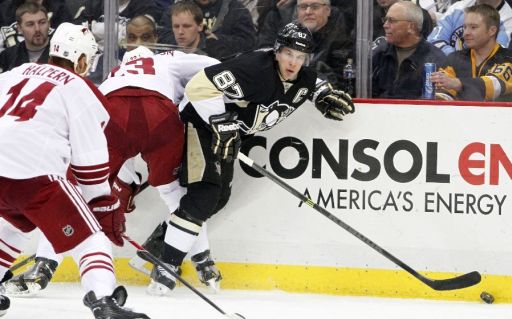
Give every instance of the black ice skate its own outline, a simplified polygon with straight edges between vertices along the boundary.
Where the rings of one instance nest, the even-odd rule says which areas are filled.
[[[127,291],[123,286],[119,286],[114,291],[111,296],[108,296],[98,299],[93,291],[88,292],[83,299],[84,305],[90,308],[96,319],[150,319],[148,316],[142,313],[137,313],[123,307],[127,298]]]
[[[41,257],[35,257],[35,264],[25,272],[16,276],[4,283],[5,290],[7,295],[30,296],[35,294],[39,291],[45,289],[51,280],[55,271],[58,266],[57,262],[53,260]]]
[[[190,257],[196,269],[199,280],[204,284],[211,288],[217,293],[220,289],[220,282],[222,277],[219,271],[216,267],[214,262],[210,254],[210,249],[203,252]]]
[[[147,289],[147,293],[151,295],[163,296],[168,294],[174,289],[176,285],[175,278],[161,266],[155,265],[151,273],[151,281]],[[165,264],[169,267],[176,273],[178,273],[178,267],[170,264]]]

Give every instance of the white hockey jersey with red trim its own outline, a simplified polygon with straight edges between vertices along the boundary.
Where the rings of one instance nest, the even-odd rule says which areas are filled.
[[[177,105],[183,98],[184,87],[191,77],[204,68],[211,65],[219,63],[219,61],[208,56],[184,53],[180,51],[169,51],[150,57],[145,57],[124,63],[114,68],[109,74],[108,78],[98,87],[104,95],[124,87],[138,87],[158,92],[171,100]]]
[[[81,187],[84,198],[88,200],[101,195],[110,194],[110,188],[107,181],[109,173],[107,144],[103,129],[108,122],[109,116],[103,105],[105,99],[94,86],[77,75],[57,66],[46,64],[27,63],[0,75],[0,176],[15,179],[24,179],[46,175],[57,175],[65,178],[69,166]]]

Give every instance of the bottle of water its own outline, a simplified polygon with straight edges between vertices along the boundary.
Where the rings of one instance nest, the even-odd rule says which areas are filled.
[[[349,58],[348,58],[346,64],[343,69],[343,73],[344,91],[354,98],[355,95],[355,70],[353,64],[353,59]]]

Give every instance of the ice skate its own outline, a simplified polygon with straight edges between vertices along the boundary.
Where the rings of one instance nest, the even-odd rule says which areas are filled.
[[[151,295],[160,296],[168,295],[173,290],[176,285],[175,278],[161,266],[155,265],[151,273],[151,281],[147,288],[147,293]],[[177,273],[178,271],[178,267],[169,264],[165,264]]]
[[[35,257],[35,264],[25,272],[12,278],[3,284],[7,295],[20,296],[31,296],[37,294],[38,291],[45,289],[51,280],[55,271],[58,266],[58,262],[42,257]]]
[[[123,307],[127,298],[127,294],[126,290],[123,286],[119,286],[114,291],[111,296],[108,296],[98,299],[93,291],[88,292],[83,299],[84,305],[90,308],[96,319],[150,319],[148,316],[142,313],[136,313],[127,308]]]
[[[214,262],[210,254],[210,249],[203,252],[190,257],[196,269],[199,280],[210,288],[215,292],[220,292],[220,282],[222,277],[219,271],[216,267]]]

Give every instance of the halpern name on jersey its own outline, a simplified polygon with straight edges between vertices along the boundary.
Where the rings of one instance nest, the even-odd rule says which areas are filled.
[[[63,82],[65,85],[76,78],[71,73],[65,72],[58,68],[53,67],[48,65],[31,64],[23,71],[22,75],[36,76],[45,77],[56,81]]]
[[[237,123],[233,123],[228,125],[222,124],[221,123],[218,127],[219,132],[234,131],[239,129],[239,125]]]

